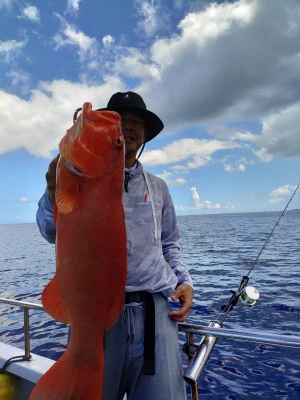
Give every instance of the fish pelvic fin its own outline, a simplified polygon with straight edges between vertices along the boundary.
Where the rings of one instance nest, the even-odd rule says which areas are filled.
[[[60,322],[66,325],[70,324],[70,318],[68,310],[64,303],[63,299],[60,292],[56,275],[47,285],[43,291],[42,296],[42,303],[45,310],[51,317]]]
[[[102,395],[104,364],[104,353],[103,348],[97,360],[91,360],[86,357],[79,358],[75,356],[76,352],[70,351],[70,345],[63,355],[40,379],[37,383],[32,392],[29,400],[52,400],[56,399],[69,400],[86,400],[101,399]]]

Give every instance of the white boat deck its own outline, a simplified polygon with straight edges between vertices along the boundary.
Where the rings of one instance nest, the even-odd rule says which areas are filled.
[[[32,357],[30,361],[24,361],[12,363],[7,367],[6,372],[14,375],[20,378],[18,381],[17,396],[16,400],[28,400],[32,390],[34,386],[42,375],[56,362],[44,357],[39,356],[31,352]],[[18,348],[0,342],[0,368],[2,368],[6,361],[10,358],[23,355],[24,351]],[[126,394],[122,400],[126,400]]]
[[[12,363],[7,367],[6,372],[10,373],[19,377],[18,383],[18,387],[17,394],[18,392],[17,400],[28,400],[31,392],[35,384],[44,373],[53,365],[55,361],[39,356],[31,352],[32,357],[30,361],[26,361],[16,362]],[[5,344],[0,341],[0,367],[2,368],[6,361],[13,357],[20,356],[24,355],[24,350]]]

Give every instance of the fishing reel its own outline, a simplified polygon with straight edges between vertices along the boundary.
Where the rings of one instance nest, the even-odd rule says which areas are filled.
[[[221,322],[225,322],[224,321],[227,315],[234,307],[237,303],[240,298],[241,302],[251,308],[254,306],[259,297],[259,292],[252,286],[247,286],[248,280],[249,282],[249,278],[248,276],[244,276],[241,281],[239,288],[236,292],[231,290],[232,295],[230,299],[226,305],[222,305],[221,309],[225,314],[225,316]]]
[[[251,308],[254,306],[259,297],[259,292],[252,286],[246,286],[240,296],[240,299],[243,304],[246,305]]]

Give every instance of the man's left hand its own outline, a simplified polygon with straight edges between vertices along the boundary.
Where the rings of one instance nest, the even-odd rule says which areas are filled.
[[[180,310],[176,311],[171,311],[169,314],[172,319],[178,322],[183,322],[187,317],[190,311],[192,305],[193,293],[194,293],[192,287],[186,284],[183,284],[179,285],[171,296],[171,299],[174,301],[179,300],[181,304]]]

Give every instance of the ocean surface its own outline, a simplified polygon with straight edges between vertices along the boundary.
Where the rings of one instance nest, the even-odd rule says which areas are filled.
[[[241,280],[248,272],[279,217],[279,212],[186,216],[177,217],[182,237],[182,252],[185,263],[194,279],[195,289],[194,305],[191,314],[186,322],[205,326],[220,315],[222,305],[227,303],[231,295],[230,290],[237,290]],[[200,400],[277,399],[300,400],[300,349],[291,348],[227,339],[219,339],[199,381]],[[251,309],[239,302],[229,314],[223,328],[245,330],[266,331],[272,333],[300,336],[300,210],[292,210],[286,212],[251,274],[249,284],[259,291],[260,297],[255,306]],[[40,303],[42,291],[53,275],[55,267],[54,246],[47,243],[40,235],[36,224],[0,225],[0,297]],[[56,360],[67,347],[67,327],[55,322],[43,312],[30,311],[31,339],[31,350],[36,353]],[[23,348],[23,312],[17,308],[1,304],[0,309],[0,341]],[[185,335],[180,332],[179,337],[181,346],[185,340]],[[184,365],[186,366],[186,358],[183,354]]]

